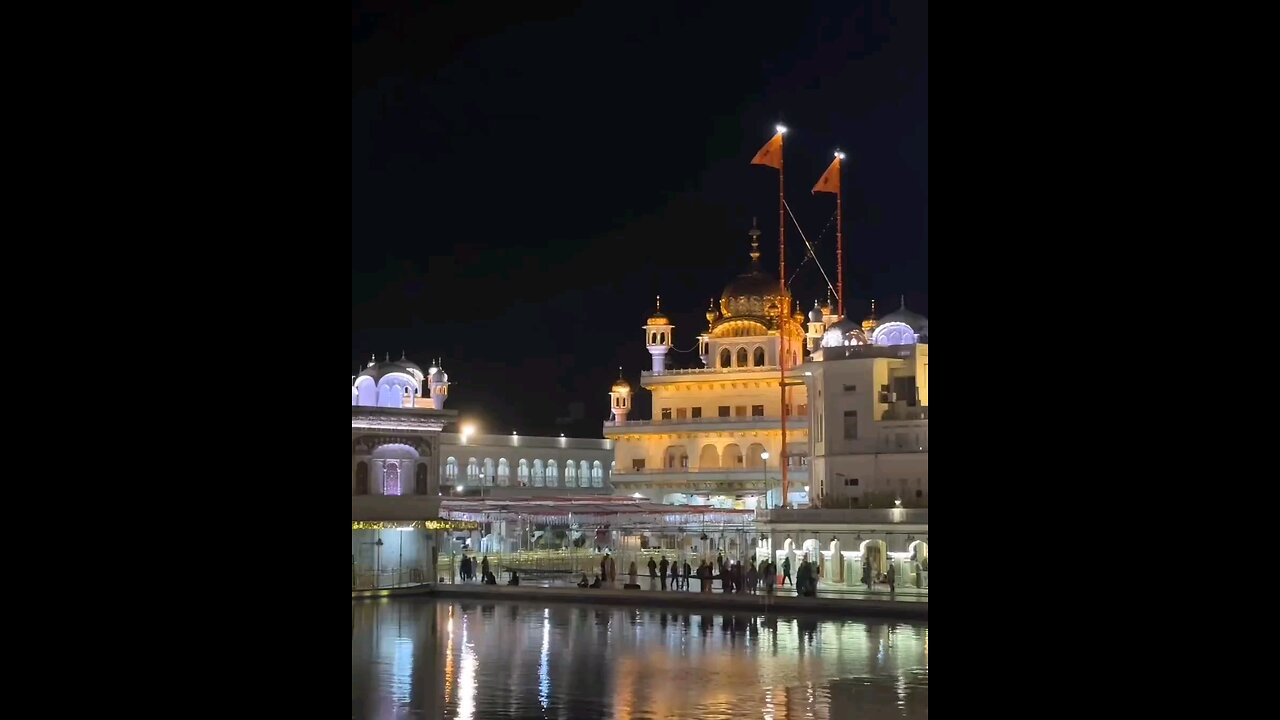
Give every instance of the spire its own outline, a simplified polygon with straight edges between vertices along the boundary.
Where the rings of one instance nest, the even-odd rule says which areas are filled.
[[[376,363],[376,354],[372,353],[371,352],[371,357],[367,367],[371,367],[375,365]]]
[[[900,307],[901,309],[905,309],[905,296],[904,294],[900,294]]]
[[[875,301],[873,298],[871,301],[871,312],[870,317],[874,320],[876,317]]]
[[[404,350],[402,348],[402,353],[400,359],[401,361],[406,360],[406,355]]]
[[[390,362],[389,357],[389,352],[390,351],[386,352],[385,357],[386,362]]]
[[[659,313],[660,311],[660,305],[661,301],[660,294],[656,296],[656,309]]]
[[[759,237],[761,234],[757,226],[757,219],[753,217],[753,224],[751,229],[748,234],[751,238],[751,250],[749,254],[752,262],[753,268],[758,265],[760,256],[759,247]]]

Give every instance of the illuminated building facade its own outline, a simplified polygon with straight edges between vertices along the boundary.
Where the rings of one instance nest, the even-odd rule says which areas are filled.
[[[706,311],[707,329],[696,338],[703,367],[692,369],[667,368],[666,357],[675,340],[675,327],[661,310],[660,301],[644,327],[644,339],[652,361],[651,369],[642,373],[641,386],[652,394],[653,416],[649,419],[630,419],[632,386],[620,377],[610,391],[612,419],[604,424],[603,436],[616,442],[613,483],[618,492],[668,504],[688,504],[747,509],[780,505],[780,462],[787,462],[793,503],[807,502],[803,489],[808,483],[808,390],[802,383],[788,390],[789,404],[784,409],[779,387],[784,334],[789,367],[797,366],[804,350],[804,314],[789,315],[793,298],[780,291],[778,279],[765,273],[760,261],[758,228],[750,231],[750,266],[723,289],[718,303]],[[781,419],[787,413],[787,440],[784,447]],[[799,378],[797,370],[788,370],[789,376]]]

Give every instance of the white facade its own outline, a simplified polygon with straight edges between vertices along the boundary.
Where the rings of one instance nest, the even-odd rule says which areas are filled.
[[[611,482],[614,443],[609,440],[511,435],[468,435],[445,433],[441,435],[439,472],[445,495],[457,494],[457,487],[463,487],[462,494],[478,494],[483,489],[485,497],[588,494],[613,494]]]
[[[928,319],[902,309],[880,320],[870,319],[859,328],[843,330],[838,322],[827,326],[821,336],[821,345],[801,368],[812,399],[809,413],[813,484],[817,503],[824,507],[928,507]]]

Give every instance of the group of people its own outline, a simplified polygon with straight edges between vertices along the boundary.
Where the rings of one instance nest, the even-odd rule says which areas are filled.
[[[724,593],[755,593],[762,589],[771,594],[776,584],[793,584],[799,595],[812,597],[816,595],[819,572],[817,565],[806,558],[800,563],[793,582],[790,558],[783,558],[780,576],[777,563],[767,559],[758,563],[754,558],[747,563],[727,561],[721,553],[713,562],[702,560],[696,569],[686,559],[682,564],[678,558],[670,562],[664,555],[656,559],[650,557],[647,564],[651,587],[675,590],[689,590],[690,577],[700,579],[700,592],[712,592],[714,581],[719,578]],[[584,588],[600,588],[604,583],[616,581],[615,562],[611,555],[606,554],[601,560],[601,569],[592,582],[588,581],[586,573],[582,573],[577,586]],[[638,571],[636,561],[631,561],[627,574],[630,585],[637,585]]]
[[[459,573],[460,579],[464,582],[470,581],[476,579],[476,564],[473,558],[469,558],[463,553],[459,567]],[[493,585],[497,584],[496,576],[490,571],[490,564],[486,555],[479,564],[480,570],[479,576],[482,584]],[[518,578],[516,582],[508,584],[518,584]]]

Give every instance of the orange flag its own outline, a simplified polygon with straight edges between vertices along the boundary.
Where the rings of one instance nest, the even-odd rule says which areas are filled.
[[[838,193],[840,188],[840,158],[835,158],[832,163],[813,188],[811,193],[823,192],[830,193]]]
[[[757,164],[764,165],[782,170],[782,139],[783,135],[780,131],[769,141],[765,144],[752,160],[750,164]]]

